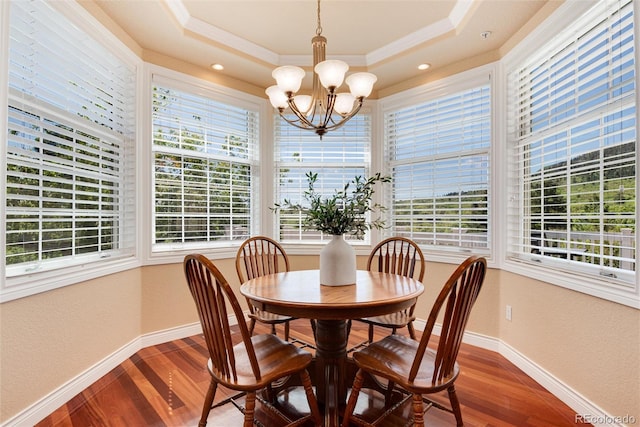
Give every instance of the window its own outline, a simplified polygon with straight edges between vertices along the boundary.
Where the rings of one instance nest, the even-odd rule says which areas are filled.
[[[278,115],[275,126],[275,175],[276,201],[288,199],[295,203],[304,204],[303,193],[308,187],[306,172],[318,173],[318,179],[315,186],[319,192],[330,195],[336,190],[341,190],[344,185],[358,176],[367,177],[372,174],[370,170],[371,130],[371,116],[362,111],[343,126],[324,135],[322,140],[313,132],[296,128],[286,123]],[[303,219],[299,212],[279,211],[277,216],[279,240],[287,242],[316,242],[331,238],[313,230],[304,230],[302,226]],[[365,236],[364,243],[368,243],[369,236]]]
[[[513,260],[589,276],[610,287],[633,289],[635,285],[636,255],[636,144],[637,114],[635,101],[636,79],[634,52],[633,5],[631,1],[603,1],[597,5],[509,72],[509,123],[513,124],[509,137],[510,145],[508,203],[508,257]]]
[[[10,4],[10,35],[8,61],[8,128],[6,150],[6,184],[4,230],[6,234],[5,271],[7,279],[14,279],[7,287],[33,279],[35,273],[57,270],[59,275],[69,275],[72,267],[83,268],[93,262],[133,256],[135,251],[134,173],[135,121],[135,67],[121,60],[60,13],[44,2],[23,1]]]
[[[491,97],[488,77],[485,73],[481,79],[467,81],[466,88],[456,88],[455,83],[449,86],[446,95],[436,90],[428,90],[412,105],[387,108],[384,114],[384,134],[387,159],[394,183],[391,201],[392,234],[411,238],[424,248],[438,250],[487,252],[489,247],[489,240],[491,116]]]
[[[161,81],[153,86],[153,190],[154,194],[153,213],[153,231],[154,251],[173,250],[196,246],[228,245],[229,241],[245,239],[252,234],[252,214],[257,202],[257,180],[258,112],[215,99],[215,94],[193,87],[188,90],[177,89]]]

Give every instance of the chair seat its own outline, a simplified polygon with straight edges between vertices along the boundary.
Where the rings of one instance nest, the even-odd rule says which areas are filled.
[[[230,378],[214,370],[210,358],[208,362],[208,368],[212,375],[222,384],[236,390],[245,390],[249,391],[266,386],[278,379],[298,372],[307,367],[311,363],[312,357],[311,353],[298,348],[272,334],[261,334],[250,337],[255,351],[256,358],[260,367],[261,379],[257,384],[243,342],[233,347],[236,358],[237,379]]]
[[[254,319],[259,322],[267,324],[278,324],[287,322],[295,319],[294,317],[282,315],[260,310],[255,310],[255,312],[249,314],[249,318]]]
[[[411,315],[411,316],[406,313],[401,311],[399,312],[388,314],[357,319],[355,320],[369,324],[390,328],[401,328],[405,327],[415,320],[415,316]]]
[[[360,351],[353,353],[353,359],[357,366],[364,369],[371,374],[383,377],[394,382],[410,392],[419,394],[430,393],[446,389],[455,379],[459,373],[459,368],[456,362],[452,375],[434,383],[432,380],[434,375],[434,361],[436,353],[430,349],[426,350],[417,375],[412,383],[407,382],[418,348],[419,342],[401,335],[389,335],[383,339],[373,343]]]

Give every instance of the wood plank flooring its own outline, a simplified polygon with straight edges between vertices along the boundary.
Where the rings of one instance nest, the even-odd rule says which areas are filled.
[[[143,349],[41,421],[37,427],[140,426],[197,426],[210,377],[206,369],[207,351],[202,336],[194,336]],[[466,426],[575,426],[575,412],[497,353],[463,344],[458,359],[462,373],[455,383]],[[218,427],[242,426],[242,414],[230,403],[212,411],[207,426]],[[427,412],[425,420],[427,426],[451,426],[456,424],[453,415],[434,408]],[[372,392],[360,395],[357,412],[369,412],[380,406],[380,396]],[[292,335],[313,343],[309,322],[301,319],[292,323]],[[281,395],[278,400],[284,405],[292,405],[304,408],[307,401],[297,389]],[[366,339],[366,327],[356,322],[352,328],[349,343],[354,344]],[[389,425],[402,425],[408,410],[404,408]],[[217,403],[233,394],[220,387],[215,399]],[[262,418],[262,423],[267,427],[279,425],[277,421]],[[387,331],[377,328],[376,339],[381,338]],[[268,332],[263,328],[257,326],[256,332]],[[443,394],[443,402],[448,402]]]

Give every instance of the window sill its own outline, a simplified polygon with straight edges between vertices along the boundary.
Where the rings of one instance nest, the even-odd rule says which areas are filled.
[[[0,289],[0,303],[3,303],[71,285],[127,270],[141,266],[140,260],[133,256],[128,256],[122,258],[106,261],[88,262],[83,264],[17,276],[7,278],[4,284]]]
[[[634,308],[640,309],[640,296],[637,290],[637,285],[635,290],[630,286],[625,286],[613,280],[609,280],[605,277],[597,278],[592,275],[584,274],[577,272],[569,272],[554,268],[546,264],[535,265],[527,262],[510,259],[505,261],[502,267],[503,270],[579,292],[599,298]]]

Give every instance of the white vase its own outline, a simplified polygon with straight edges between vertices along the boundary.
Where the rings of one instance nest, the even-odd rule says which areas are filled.
[[[343,235],[334,235],[331,240],[320,252],[320,285],[335,286],[352,285],[356,283],[356,256],[354,248],[344,240]]]

